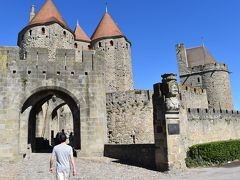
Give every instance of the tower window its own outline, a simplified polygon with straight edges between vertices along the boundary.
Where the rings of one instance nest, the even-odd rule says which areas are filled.
[[[114,43],[111,39],[110,44],[112,47],[114,44]]]
[[[198,76],[197,81],[198,79],[198,83],[200,83],[200,78]]]
[[[66,31],[63,31],[63,34],[65,38],[66,36]]]
[[[42,34],[45,34],[45,28],[42,28]]]
[[[126,49],[128,49],[128,44],[126,42]]]
[[[30,30],[29,33],[30,36],[32,36],[32,30]]]
[[[102,43],[100,41],[99,43],[99,47],[102,47]]]
[[[74,45],[75,48],[78,48],[78,44],[76,42]]]

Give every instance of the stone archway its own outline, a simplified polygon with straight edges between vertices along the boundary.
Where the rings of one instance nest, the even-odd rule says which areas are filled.
[[[28,110],[28,114],[25,121],[27,120],[28,121],[24,124],[27,126],[25,134],[27,133],[27,135],[23,136],[26,138],[21,141],[24,141],[31,145],[33,151],[37,151],[36,142],[36,120],[37,116],[41,111],[44,104],[53,98],[56,98],[61,99],[61,103],[55,107],[53,108],[55,114],[58,109],[64,105],[68,106],[72,114],[73,133],[74,135],[73,141],[73,145],[75,149],[81,149],[80,118],[80,111],[79,104],[77,100],[72,93],[71,93],[65,89],[58,87],[42,87],[44,88],[39,88],[32,93],[24,102],[21,109],[21,113],[26,115],[25,111]],[[51,139],[43,137],[42,136],[42,140],[45,140],[49,142]],[[49,130],[48,128],[48,133],[53,133]],[[47,144],[50,146],[50,143]],[[50,135],[53,136],[53,134]],[[22,138],[24,137],[19,137]]]

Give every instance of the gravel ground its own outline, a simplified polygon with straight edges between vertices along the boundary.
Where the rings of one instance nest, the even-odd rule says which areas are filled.
[[[77,172],[77,176],[70,178],[73,180],[83,179],[90,180],[156,180],[194,180],[239,180],[240,174],[240,163],[235,163],[221,167],[211,168],[201,168],[191,169],[183,172],[167,174],[149,170],[142,168],[116,163],[113,159],[105,158],[76,158]],[[49,160],[50,154],[32,154],[30,160],[24,160],[20,162],[13,164],[0,162],[0,180],[49,180],[54,179],[54,174],[50,174],[48,171],[49,165]]]

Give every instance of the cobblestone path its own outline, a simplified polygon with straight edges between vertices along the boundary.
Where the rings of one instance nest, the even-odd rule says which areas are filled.
[[[172,174],[167,174],[149,170],[142,168],[115,163],[113,159],[105,158],[76,158],[77,170],[77,176],[70,178],[73,180],[83,179],[86,180],[239,180],[240,174],[240,169],[239,165],[233,167],[209,168],[200,168],[188,170],[184,172]],[[32,154],[30,160],[24,160],[15,164],[3,163],[0,162],[0,180],[49,180],[54,179],[54,175],[48,172],[49,168],[49,158],[50,154]]]

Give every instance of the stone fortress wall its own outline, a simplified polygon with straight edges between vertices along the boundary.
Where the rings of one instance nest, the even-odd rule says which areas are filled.
[[[173,97],[169,95],[173,90],[173,86],[171,81],[176,81],[174,74],[166,74],[161,77],[163,77],[162,83],[155,84],[154,89],[153,101],[154,115],[154,129],[156,160],[157,169],[162,170],[183,168],[183,163],[185,163],[185,158],[189,147],[193,145],[217,141],[237,139],[240,139],[240,112],[226,109],[209,108],[207,100],[206,90],[200,88],[184,86],[180,84],[178,85],[179,89],[179,93]],[[191,101],[198,101],[191,104]],[[163,78],[167,77],[168,81]]]
[[[213,109],[194,109],[190,108],[188,109],[187,110],[187,117],[186,132],[186,136],[188,140],[188,147],[189,147],[195,144],[199,144],[204,143],[225,140],[236,139],[240,139],[240,112],[238,111],[219,110]]]
[[[179,85],[180,97],[182,107],[183,105],[186,108],[208,108],[208,103],[206,90],[198,87],[195,87],[183,85]]]
[[[108,136],[110,144],[147,144],[154,143],[153,122],[153,113],[152,96],[153,92],[144,90],[136,90],[132,91],[118,92],[111,93],[107,93],[107,108]]]
[[[239,127],[240,116],[238,111],[233,111],[233,106],[228,67],[214,60],[205,47],[191,48],[191,52],[180,43],[176,46],[180,77],[180,86],[176,82],[176,74],[164,74],[162,83],[154,85],[154,92],[150,90],[134,90],[133,84],[131,57],[131,44],[121,32],[116,33],[108,32],[109,28],[101,26],[100,31],[103,36],[88,41],[76,40],[76,35],[59,21],[59,13],[52,11],[56,14],[46,14],[42,18],[46,15],[52,15],[56,21],[49,21],[26,26],[19,34],[18,47],[0,47],[0,136],[4,137],[0,141],[0,159],[15,160],[27,152],[28,143],[34,147],[36,137],[52,139],[52,130],[57,131],[61,125],[65,123],[76,135],[74,143],[82,155],[102,155],[104,151],[111,157],[132,161],[138,161],[140,155],[144,156],[139,163],[154,167],[156,163],[158,169],[172,169],[185,166],[184,157],[189,146],[196,144],[214,141],[240,138]],[[66,113],[69,119],[73,119],[71,123],[61,122],[49,122],[54,119],[48,114],[43,115],[49,111],[54,111],[56,107],[61,107],[64,101],[68,106]],[[55,8],[50,0],[45,4],[54,10]],[[102,20],[110,22],[105,18],[110,15],[106,12]],[[111,28],[116,29],[117,25],[111,21]],[[50,107],[42,105],[50,100]],[[53,102],[56,96],[58,101]]]
[[[32,103],[39,98],[45,99],[48,94],[51,96],[56,93],[59,97],[70,103],[70,108],[79,108],[80,113],[72,112],[75,117],[80,116],[81,122],[75,122],[75,134],[79,133],[80,142],[77,146],[81,146],[82,153],[91,154],[101,154],[103,147],[107,140],[106,119],[106,98],[104,82],[103,68],[104,62],[101,53],[94,53],[94,51],[83,51],[83,61],[79,62],[75,60],[75,50],[57,49],[55,61],[48,61],[48,49],[40,48],[36,48],[26,49],[28,55],[25,60],[20,59],[19,54],[20,51],[18,47],[0,47],[0,83],[1,81],[0,105],[1,109],[0,116],[0,134],[3,138],[0,140],[1,144],[0,151],[0,159],[14,160],[26,153],[29,133],[29,124],[28,119],[30,115],[29,108],[24,110],[24,105]],[[33,98],[30,103],[27,99],[33,96]],[[41,101],[35,102],[41,105]],[[41,94],[41,92],[46,92],[46,94]],[[75,105],[71,104],[74,100]],[[69,98],[72,98],[71,103]],[[39,93],[40,97],[36,94]]]

